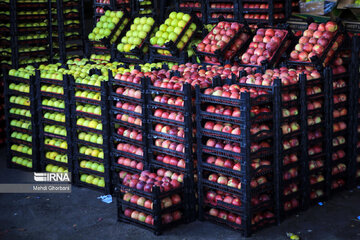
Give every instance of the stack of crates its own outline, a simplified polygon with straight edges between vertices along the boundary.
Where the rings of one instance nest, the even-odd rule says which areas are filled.
[[[70,89],[72,97],[72,125],[73,143],[74,175],[74,183],[78,186],[84,187],[100,191],[107,194],[112,192],[110,174],[109,155],[109,130],[108,107],[107,97],[108,95],[108,84],[106,76],[102,76],[100,71],[93,69],[87,74],[80,75],[70,80]]]
[[[48,66],[46,70],[37,70],[35,75],[36,79],[37,98],[39,110],[38,123],[39,131],[40,167],[41,171],[54,172],[72,172],[72,153],[71,128],[70,105],[69,82],[68,75],[64,74],[65,70],[64,68],[60,68],[56,65],[50,68]]]
[[[254,232],[277,221],[275,200],[276,173],[276,159],[274,154],[276,146],[273,129],[271,130],[275,123],[276,110],[273,106],[273,96],[280,94],[280,84],[277,80],[273,86],[256,88],[243,86],[241,91],[239,85],[228,85],[207,89],[203,93],[198,87],[196,96],[198,169],[199,215],[200,220],[206,220],[238,230],[245,236],[249,236]],[[255,110],[259,108],[267,108],[264,112]]]
[[[36,120],[37,118],[35,78],[34,68],[30,67],[25,68],[27,69],[21,68],[17,70],[13,69],[8,72],[10,73],[5,73],[5,92],[4,90],[5,100],[6,136],[7,140],[7,161],[8,167],[18,168],[23,170],[32,171],[36,171],[39,169],[38,152],[38,133],[37,128],[38,124]]]
[[[119,174],[124,171],[134,174],[140,173],[148,166],[147,159],[147,130],[146,107],[146,81],[143,73],[136,69],[131,72],[127,71],[114,75],[109,72],[109,94],[110,102],[109,106],[110,114],[110,137],[111,160],[112,180],[115,186],[120,184]]]

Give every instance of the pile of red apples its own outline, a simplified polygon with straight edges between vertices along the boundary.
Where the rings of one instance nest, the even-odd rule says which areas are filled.
[[[302,36],[299,40],[298,44],[295,46],[295,50],[291,52],[290,56],[290,60],[296,61],[307,62],[311,62],[311,59],[314,55],[319,57],[325,54],[325,50],[336,34],[338,29],[338,25],[334,22],[330,21],[326,23],[316,24],[318,23],[312,23],[308,26],[307,30],[304,31]],[[337,46],[332,46],[334,52],[338,47],[338,43]]]
[[[259,28],[256,33],[246,52],[242,55],[241,59],[241,63],[244,64],[258,65],[261,66],[263,61],[268,60],[270,61],[274,55],[281,45],[288,32],[286,30],[274,29],[270,29]]]

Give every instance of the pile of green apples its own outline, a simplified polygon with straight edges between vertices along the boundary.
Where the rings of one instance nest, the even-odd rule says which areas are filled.
[[[23,109],[17,108],[11,108],[9,111],[10,114],[13,114],[27,117],[31,117],[31,115],[30,110]]]
[[[118,51],[123,52],[129,52],[136,47],[138,47],[142,44],[144,40],[148,35],[151,30],[151,29],[155,22],[153,18],[151,17],[136,17],[130,27],[130,29],[126,34],[121,40],[121,42],[117,46]],[[147,52],[148,48],[146,47],[145,47],[143,52]]]
[[[49,71],[41,71],[40,76],[41,78],[48,79],[56,80],[61,81],[63,80],[63,74],[59,72],[56,71],[58,70],[53,70]]]
[[[103,173],[105,171],[104,166],[104,164],[99,163],[91,161],[83,160],[80,162],[80,166],[81,168],[90,169],[94,171],[102,172]]]
[[[63,109],[65,108],[65,104],[64,100],[62,100],[54,98],[49,98],[51,99],[46,98],[42,100],[42,104],[43,106],[54,107],[58,108]]]
[[[81,146],[79,149],[79,153],[85,155],[101,159],[104,159],[104,154],[103,150],[98,148],[85,146]]]
[[[23,47],[19,48],[19,53],[32,52],[42,51],[46,50],[46,47],[40,46],[34,46],[32,47]]]
[[[30,142],[32,142],[32,136],[28,134],[19,132],[12,132],[11,134],[11,138],[12,138],[25,141]]]
[[[56,85],[52,85],[54,84],[50,85],[45,84],[41,86],[41,90],[42,92],[53,93],[62,95],[64,94],[64,90],[63,87]]]
[[[80,132],[78,134],[78,139],[81,140],[97,144],[101,144],[102,146],[103,142],[103,136],[99,134],[94,133]]]
[[[30,106],[30,99],[28,97],[16,96],[12,96],[9,98],[9,102],[12,103],[25,106]]]
[[[83,78],[80,77],[75,79],[75,83],[77,83],[92,86],[96,86],[100,87],[102,81],[106,81],[109,79],[105,76],[100,76],[95,74],[91,76],[87,76]]]
[[[17,77],[26,79],[30,79],[31,76],[35,75],[35,71],[34,73],[35,68],[31,66],[27,66],[26,68],[13,69],[9,70],[9,76]]]
[[[185,27],[191,19],[191,17],[189,14],[185,14],[181,12],[173,12],[169,14],[169,18],[165,20],[164,24],[161,24],[158,31],[154,34],[156,35],[150,39],[150,43],[155,46],[164,47],[167,42],[171,41],[175,43],[180,35],[183,31]],[[191,37],[193,35],[197,28],[196,24],[191,23],[188,29],[182,37],[178,43],[176,47],[180,50],[182,50]],[[170,52],[166,50],[158,50],[158,53],[165,55],[170,55]]]
[[[64,167],[59,166],[51,164],[47,164],[45,170],[45,171],[49,172],[58,173],[63,173],[68,172],[68,169]]]
[[[20,16],[29,15],[45,15],[47,14],[47,10],[37,10],[33,11],[19,11],[16,13]]]
[[[110,39],[110,43],[114,43],[120,35],[122,31],[125,27],[129,20],[128,18],[125,18],[121,24],[118,29],[114,29],[120,20],[124,15],[125,14],[121,11],[113,11],[107,10],[104,15],[100,17],[100,21],[98,22],[97,22],[96,26],[93,30],[88,36],[89,40],[94,41],[98,41],[102,39],[110,36],[113,30],[115,30],[116,31],[112,39]]]
[[[34,23],[20,23],[18,24],[18,28],[34,28],[43,27],[47,27],[47,23],[45,22],[36,22]]]
[[[101,106],[95,106],[90,104],[86,104],[76,103],[76,111],[81,112],[83,112],[96,115],[100,116],[101,114]]]
[[[49,151],[45,152],[45,157],[48,159],[53,160],[59,162],[68,163],[68,158],[66,154],[61,154],[57,152],[53,151]]]
[[[50,61],[48,57],[40,57],[36,58],[32,57],[28,57],[30,58],[22,59],[19,61],[20,65],[25,65],[37,63],[42,63]]]
[[[46,137],[44,141],[45,145],[53,146],[63,149],[67,149],[68,147],[67,142],[61,139],[56,138],[52,138]]]
[[[29,84],[24,83],[14,84],[16,83],[12,83],[9,85],[9,89],[12,90],[14,90],[19,92],[28,93],[30,92],[30,88]]]
[[[77,125],[79,126],[86,127],[99,130],[102,130],[102,125],[101,121],[95,120],[96,119],[82,118],[78,118],[77,121]]]
[[[47,119],[58,122],[65,122],[66,119],[65,114],[51,111],[47,111],[45,112],[43,117],[46,119]]]
[[[85,174],[81,174],[80,179],[80,181],[85,182],[88,184],[90,184],[100,187],[105,187],[105,182],[103,177],[94,176],[94,175]]]
[[[67,136],[67,132],[65,127],[61,126],[53,125],[45,125],[44,128],[44,132],[58,135],[63,136]]]
[[[32,160],[27,158],[15,156],[13,156],[11,160],[11,162],[15,163],[19,165],[21,165],[25,167],[32,168]]]
[[[17,128],[21,128],[29,130],[31,130],[31,122],[26,120],[18,120],[14,119],[10,121],[10,126],[17,127]]]
[[[90,91],[86,90],[77,90],[75,93],[75,97],[83,98],[88,99],[99,101],[101,101],[101,93],[97,92]]]
[[[44,34],[46,33],[42,34],[35,34],[20,36],[19,35],[18,40],[30,40],[45,39],[48,37],[48,34]]]
[[[30,155],[32,155],[32,148],[22,144],[16,145],[18,144],[13,144],[12,146],[11,144],[11,149],[12,151],[16,151],[22,153]]]

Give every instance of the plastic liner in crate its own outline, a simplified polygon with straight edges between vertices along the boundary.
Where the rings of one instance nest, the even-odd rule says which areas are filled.
[[[239,2],[236,0],[205,0],[206,2],[207,20],[207,24],[216,23],[218,18],[222,16],[231,14],[233,18],[227,18],[228,20],[233,21],[238,21],[240,18],[239,6]],[[218,4],[232,4],[232,8],[219,8],[215,5]],[[213,17],[212,14],[220,14],[220,16]],[[211,4],[215,4],[214,8]]]
[[[116,51],[115,58],[117,61],[133,63],[143,63],[147,62],[148,53],[144,53],[144,48],[148,45],[150,37],[152,34],[156,26],[156,22],[154,22],[146,36],[142,41],[139,46],[137,46],[134,48],[129,51],[131,52],[122,52]],[[144,15],[138,13],[134,15],[133,15],[131,19],[125,28],[122,32],[115,44],[120,44],[122,38],[126,36],[126,34],[130,29],[131,25],[134,23],[134,19],[138,17],[140,18],[144,16]],[[151,18],[156,19],[154,14],[150,14],[146,16]],[[116,49],[115,46],[114,49]]]
[[[283,53],[286,51],[294,37],[291,31],[287,26],[269,27],[264,27],[263,24],[258,24],[258,28],[255,35],[250,44],[248,49],[246,51],[241,57],[236,59],[240,66],[249,67],[259,67],[264,66],[267,68],[276,66],[279,62],[281,58]],[[256,50],[255,45],[257,46],[262,43],[264,44],[264,51],[268,51],[265,46],[270,43],[258,42],[254,42],[259,35],[260,31],[263,33],[266,38],[265,33],[267,29],[271,29],[279,32],[279,36],[284,35],[280,37],[276,37],[280,40],[277,46],[276,45],[270,56],[270,52],[269,53],[269,57],[264,56],[260,63],[258,59],[262,56],[256,58],[255,62],[251,62],[251,57],[255,56],[257,55],[248,53],[249,49],[252,49]],[[262,35],[260,40],[263,41]]]
[[[15,168],[27,171],[38,171],[40,168],[39,154],[38,150],[39,148],[39,144],[37,122],[38,117],[36,97],[35,76],[32,76],[28,79],[17,77],[9,76],[7,71],[3,71],[4,73],[4,90],[5,110],[5,114],[7,146],[7,166],[10,168]],[[15,104],[10,103],[10,95],[9,86],[12,82],[17,83],[24,83],[29,84],[29,94],[30,106]],[[31,123],[31,129],[25,130],[27,129],[12,127],[10,124],[11,119],[25,119]],[[31,114],[31,118],[26,117],[15,114],[10,114],[10,108],[16,108],[29,110]],[[11,137],[11,132],[17,132],[31,136],[32,142],[22,141]],[[16,161],[12,162],[14,157],[22,158],[22,161],[17,163]],[[31,161],[31,166],[27,166],[20,164],[24,162],[23,160],[28,160],[28,165]],[[14,92],[12,93],[21,96],[25,95],[21,92],[12,91]],[[20,151],[17,149],[11,147],[14,146],[22,146]],[[27,152],[23,152],[23,148],[29,148]],[[31,148],[31,154],[28,153]]]
[[[153,45],[149,45],[150,55],[150,61],[154,60],[158,60],[171,61],[170,59],[179,60],[177,61],[178,63],[180,59],[181,60],[185,61],[187,59],[183,59],[185,58],[187,54],[185,54],[189,44],[195,35],[196,30],[201,29],[201,22],[193,12],[184,12],[186,11],[182,12],[191,16],[190,20],[185,25],[175,41],[170,40],[163,45],[165,46]],[[191,24],[195,23],[196,29],[194,29],[192,34],[188,39],[188,40],[181,49],[178,49],[177,45],[179,44],[181,40],[184,35],[189,29]],[[167,53],[169,54],[162,54],[157,51],[169,52]],[[170,9],[167,11],[169,12],[172,10]]]
[[[214,52],[210,52],[203,50],[204,51],[199,50],[199,43],[197,46],[193,46],[193,49],[198,58],[204,63],[219,64],[223,64],[232,62],[235,57],[241,53],[244,52],[245,48],[249,45],[252,38],[252,34],[250,28],[245,24],[234,22],[229,21],[231,20],[226,20],[222,18],[219,18],[219,22],[217,25],[225,23],[234,23],[239,24],[239,29],[226,45],[223,46],[223,48],[215,50]],[[214,28],[205,38],[201,43],[205,45],[204,41],[208,41],[209,39],[208,37],[214,34]],[[211,58],[216,58],[217,62],[214,61],[210,62],[205,60],[206,57]],[[240,36],[244,34],[248,37],[245,39],[241,39]],[[238,45],[239,38],[242,42],[242,45]],[[230,49],[234,46],[236,46],[236,51]],[[227,55],[229,51],[230,53],[233,51],[233,54]]]
[[[336,22],[338,29],[333,33],[331,33],[330,39],[324,48],[321,54],[316,55],[315,53],[309,59],[307,55],[306,57],[309,61],[304,61],[292,59],[291,56],[288,60],[287,63],[291,65],[304,65],[319,66],[323,66],[327,65],[327,63],[332,61],[325,62],[329,56],[331,60],[336,56],[338,51],[341,49],[341,45],[342,45],[347,35],[346,32],[345,28],[340,20],[337,20]],[[332,49],[334,44],[338,44],[338,46],[336,50]],[[311,21],[308,21],[309,25],[308,27],[312,24]],[[312,31],[307,28],[307,30]],[[337,43],[335,42],[340,41]]]

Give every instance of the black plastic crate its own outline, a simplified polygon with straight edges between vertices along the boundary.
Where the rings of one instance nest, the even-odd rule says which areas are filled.
[[[279,23],[285,23],[290,16],[289,5],[290,7],[290,1],[288,0],[276,2],[272,1],[264,0],[258,1],[244,0],[240,0],[239,5],[240,19],[247,21],[250,24],[265,23],[271,25],[269,26],[274,26]],[[249,18],[248,14],[259,15],[258,18]],[[277,18],[275,15],[282,16],[282,18]],[[282,4],[282,6],[277,6],[277,4]],[[252,3],[255,6],[250,7]],[[265,19],[261,17],[265,15]],[[267,20],[266,18],[267,15]]]
[[[171,40],[167,42],[164,46],[153,45],[149,44],[150,58],[150,62],[153,62],[155,60],[169,61],[181,63],[185,63],[187,59],[187,53],[186,49],[187,49],[189,44],[195,35],[196,30],[201,29],[201,25],[200,21],[197,17],[193,12],[184,12],[185,14],[189,14],[191,17],[182,30],[175,41],[175,43]],[[186,32],[190,27],[191,24],[195,24],[196,28],[193,33],[189,38],[188,36],[188,40],[184,45],[182,49],[178,49],[177,46]],[[157,52],[159,51],[164,51],[168,52],[168,54],[164,54]],[[168,9],[168,16],[170,13],[171,9]]]
[[[217,59],[218,62],[214,62],[214,61],[211,62],[212,64],[221,63],[222,65],[225,63],[230,63],[234,60],[235,56],[237,56],[242,53],[245,49],[250,43],[253,35],[249,27],[245,24],[240,24],[239,22],[240,27],[239,31],[235,33],[235,34],[227,44],[221,49],[216,50],[214,53],[202,51],[198,50],[194,45],[193,49],[198,58],[200,59],[202,63],[203,63],[211,63],[205,60],[205,58],[213,58]],[[245,34],[248,36],[247,40],[243,42],[241,46],[230,56],[226,56],[227,52],[231,50],[229,49],[236,44],[236,42],[239,38],[241,34]],[[232,23],[232,22],[223,18],[218,19],[219,23],[218,24],[222,22],[228,22]],[[213,29],[209,34],[211,34],[215,30]]]
[[[153,232],[155,235],[159,235],[164,231],[172,226],[176,226],[180,223],[184,223],[188,222],[191,216],[188,210],[188,205],[189,203],[186,196],[186,190],[187,186],[186,183],[177,188],[175,188],[165,192],[161,191],[160,187],[154,186],[148,191],[141,190],[127,186],[123,185],[121,179],[117,184],[116,193],[117,191],[118,217],[118,221],[133,224],[139,227],[142,227]],[[151,222],[146,223],[130,217],[126,212],[126,209],[130,209],[144,213],[147,218],[147,214],[148,215],[152,216]],[[122,198],[126,198],[126,194],[130,196],[130,195],[135,195],[139,197],[143,197],[145,201],[150,201],[152,204],[152,209],[144,206],[140,206],[131,199],[127,201]],[[163,208],[162,205],[162,200],[165,198],[169,198],[175,194],[181,196],[181,202],[172,206]],[[162,215],[171,213],[178,210],[182,210],[182,217],[171,222],[167,223],[162,222]]]
[[[227,18],[227,19],[232,21],[236,21],[240,20],[240,12],[239,5],[238,1],[230,0],[206,0],[207,21],[207,23],[216,23],[218,18],[218,17],[230,14],[232,15],[232,18]],[[231,4],[232,4],[232,8],[225,8],[211,7],[212,4],[222,4],[220,3]],[[219,16],[213,17],[212,14],[222,14]]]

